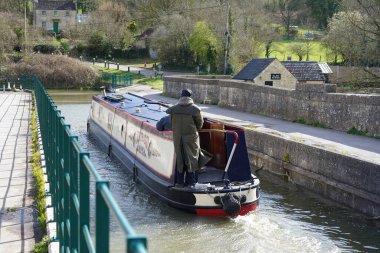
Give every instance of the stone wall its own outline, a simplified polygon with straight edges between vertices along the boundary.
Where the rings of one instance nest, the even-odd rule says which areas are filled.
[[[330,66],[330,67],[333,72],[333,73],[329,75],[330,82],[339,84],[341,83],[360,82],[360,80],[372,80],[372,82],[374,78],[373,75],[368,72],[370,72],[380,76],[380,68],[378,67],[373,67],[369,68],[366,72],[363,68],[358,67],[338,66]]]
[[[164,77],[164,90],[163,94],[167,96],[178,97],[180,90],[184,88],[189,88],[193,90],[194,94],[194,100],[201,103],[207,101],[220,106],[232,108],[241,111],[283,119],[291,121],[296,120],[303,120],[310,123],[319,123],[331,128],[344,131],[348,131],[353,127],[362,131],[367,131],[369,135],[376,136],[380,136],[380,95],[349,94],[337,93],[329,93],[335,91],[335,85],[327,84],[304,84],[298,83],[295,90],[289,90],[254,84],[252,82],[224,79],[204,79],[188,77]]]
[[[279,132],[263,128],[253,130],[246,129],[246,141],[251,164],[256,167],[262,168],[278,175],[284,176],[290,181],[336,201],[371,216],[380,216],[380,173],[380,164],[362,160],[344,154],[345,152],[339,153],[339,150],[335,152],[316,146],[293,140]]]
[[[219,83],[220,80],[229,79],[232,77],[230,76],[184,76],[180,77],[164,77],[164,81],[163,94],[167,96],[178,98],[182,89],[190,89],[194,92],[192,96],[195,101],[203,103],[203,102],[208,101],[209,103],[216,104],[219,102],[219,96],[220,92]]]

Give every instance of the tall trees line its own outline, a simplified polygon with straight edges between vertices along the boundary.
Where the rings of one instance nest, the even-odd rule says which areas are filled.
[[[265,52],[265,57],[273,57],[273,43],[281,39],[290,39],[297,33],[296,26],[314,29],[322,29],[321,33],[325,34],[324,43],[329,48],[332,62],[341,59],[349,65],[367,65],[372,66],[378,64],[380,44],[379,40],[380,14],[380,2],[375,0],[219,0],[98,0],[79,0],[78,5],[90,14],[89,23],[71,29],[65,34],[74,44],[80,41],[97,49],[97,45],[104,45],[104,56],[114,49],[128,50],[134,43],[137,35],[149,28],[153,28],[154,32],[148,40],[149,46],[158,50],[162,63],[192,66],[196,64],[211,65],[215,70],[222,71],[226,54],[229,61],[237,70],[251,59]],[[0,38],[2,45],[11,45],[14,37],[20,38],[20,27],[25,2],[29,10],[33,1],[8,1],[2,0],[0,4],[0,11],[10,13],[12,17],[19,15],[18,25],[12,25],[8,19],[2,19],[0,23],[2,34]],[[295,43],[290,49],[303,60],[307,60],[311,45],[308,39],[303,43]],[[2,52],[9,51],[11,47],[2,46]]]

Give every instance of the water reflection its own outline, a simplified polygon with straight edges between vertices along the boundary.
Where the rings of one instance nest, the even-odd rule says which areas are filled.
[[[96,166],[103,178],[111,181],[111,190],[129,220],[137,232],[148,236],[149,252],[380,252],[380,227],[373,221],[364,216],[305,190],[261,171],[260,176],[262,183],[262,197],[259,210],[246,216],[233,219],[199,217],[176,210],[164,204],[151,195],[140,185],[134,183],[131,176],[115,161],[109,158],[105,152],[99,149],[93,141],[86,135],[86,121],[90,107],[89,103],[91,95],[85,97],[81,104],[61,103],[70,101],[70,95],[63,97],[53,93],[53,97],[66,117],[66,121],[71,124],[74,132],[79,136],[79,140],[83,147],[91,153],[91,159]],[[124,241],[116,223],[113,219],[112,224],[111,248],[113,252],[122,252],[124,248]]]

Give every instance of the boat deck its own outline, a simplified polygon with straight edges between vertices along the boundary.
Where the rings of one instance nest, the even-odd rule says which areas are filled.
[[[107,102],[108,103],[136,117],[143,121],[147,122],[155,126],[158,121],[163,117],[167,116],[166,110],[169,106],[157,101],[148,100],[138,96],[129,93],[119,94],[112,93],[108,93],[106,98],[104,95],[97,95],[96,97]]]
[[[210,166],[209,166],[202,168],[198,173],[198,182],[201,183],[205,183],[218,182],[223,180],[223,175],[224,171]]]

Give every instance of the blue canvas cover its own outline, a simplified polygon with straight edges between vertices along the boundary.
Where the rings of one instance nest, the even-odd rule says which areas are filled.
[[[228,171],[228,177],[230,181],[246,181],[251,179],[251,175],[250,166],[247,150],[244,131],[240,130],[235,131],[238,133],[239,139],[235,152],[231,161]],[[235,136],[231,134],[226,134],[227,154],[229,158],[233,147]]]

